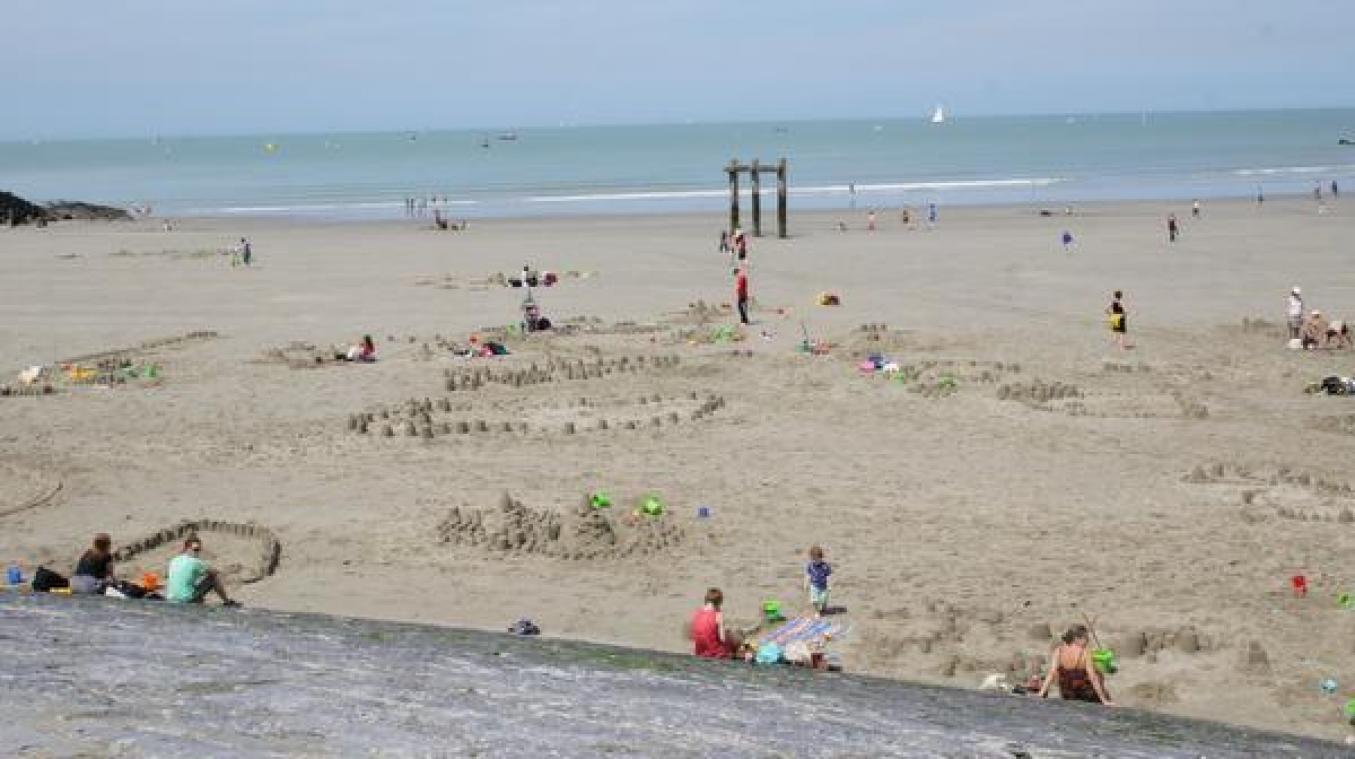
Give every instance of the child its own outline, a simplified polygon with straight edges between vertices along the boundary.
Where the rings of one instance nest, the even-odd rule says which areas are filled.
[[[1115,343],[1121,350],[1131,347],[1127,341],[1127,313],[1122,302],[1123,296],[1122,291],[1116,290],[1113,294],[1113,299],[1104,311],[1108,316],[1109,324]]]
[[[829,577],[832,572],[832,568],[824,559],[824,552],[822,548],[816,545],[810,548],[808,553],[810,561],[806,565],[805,569],[804,586],[809,595],[810,602],[815,611],[815,617],[822,616],[827,607],[829,595]]]

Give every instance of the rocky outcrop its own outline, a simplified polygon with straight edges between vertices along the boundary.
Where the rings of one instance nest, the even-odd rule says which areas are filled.
[[[107,221],[130,220],[131,216],[125,209],[83,202],[59,200],[40,205],[30,202],[11,193],[0,191],[0,225],[11,226],[30,223],[42,223],[58,220],[100,220]]]
[[[7,226],[32,222],[46,218],[46,211],[41,207],[10,193],[0,191],[0,223]]]
[[[83,202],[59,200],[45,204],[44,209],[49,219],[54,220],[89,220],[112,221],[131,220],[131,216],[125,209]]]
[[[1349,757],[1347,746],[1144,712],[821,673],[785,666],[762,667],[585,643],[327,616],[46,594],[0,593],[5,688],[0,688],[0,756],[193,755],[271,756],[296,753],[333,756],[399,755],[596,757],[602,755],[665,756],[1132,757]],[[543,610],[536,620],[549,634],[568,624],[568,615]],[[503,624],[511,623],[523,601],[505,597]],[[428,588],[392,586],[391,593],[432,593]],[[342,583],[316,592],[345,593]]]

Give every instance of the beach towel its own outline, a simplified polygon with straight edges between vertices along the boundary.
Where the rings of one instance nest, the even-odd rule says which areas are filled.
[[[823,619],[817,619],[810,617],[796,617],[761,637],[758,642],[759,646],[769,643],[774,643],[782,647],[798,641],[809,643],[840,637],[844,632],[842,625]]]

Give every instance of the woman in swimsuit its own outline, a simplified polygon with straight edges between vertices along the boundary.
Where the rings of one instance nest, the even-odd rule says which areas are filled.
[[[1046,697],[1051,685],[1057,680],[1060,693],[1064,700],[1075,700],[1114,706],[1106,690],[1101,675],[1094,666],[1088,648],[1088,628],[1083,625],[1075,625],[1062,636],[1062,644],[1057,647],[1051,657],[1048,673],[1039,692],[1041,698]]]

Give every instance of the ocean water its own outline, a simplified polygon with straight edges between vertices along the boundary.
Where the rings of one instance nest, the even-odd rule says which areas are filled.
[[[896,208],[902,204],[1061,203],[1097,200],[1239,197],[1311,192],[1314,183],[1335,180],[1355,191],[1355,146],[1339,146],[1339,137],[1355,139],[1355,110],[1278,111],[953,118],[938,126],[921,119],[540,128],[503,132],[460,130],[376,133],[295,134],[0,143],[0,188],[34,200],[75,199],[123,206],[149,205],[157,216],[245,215],[344,218],[401,218],[406,197],[434,197],[452,218],[599,213],[717,211],[728,206],[724,166],[731,159],[789,160],[790,208]],[[774,177],[763,182],[764,211],[774,204]]]

